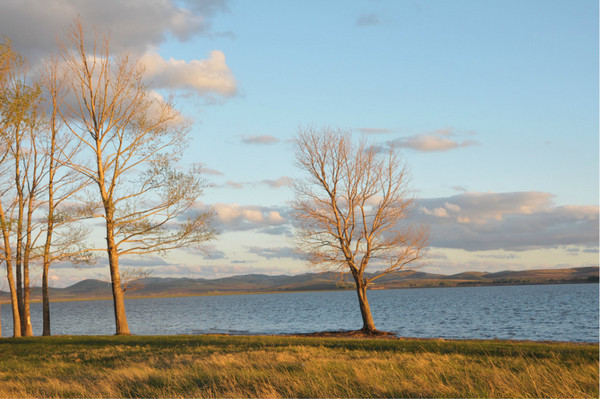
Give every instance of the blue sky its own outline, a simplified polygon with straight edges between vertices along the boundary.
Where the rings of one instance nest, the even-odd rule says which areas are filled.
[[[210,184],[200,206],[214,208],[221,238],[208,246],[210,256],[194,251],[179,251],[164,258],[124,259],[121,264],[151,266],[156,276],[216,277],[250,273],[301,273],[311,270],[291,252],[288,202],[293,196],[288,182],[297,176],[290,141],[301,126],[350,128],[358,138],[364,135],[374,144],[399,146],[413,176],[412,186],[419,201],[414,217],[431,225],[431,248],[422,270],[450,274],[468,270],[495,270],[598,265],[598,1],[405,1],[401,0],[325,1],[177,1],[166,0],[89,3],[61,0],[45,2],[42,7],[29,1],[0,3],[0,29],[33,64],[55,50],[54,40],[78,14],[85,24],[110,30],[114,51],[131,51],[148,64],[148,82],[161,94],[174,93],[183,113],[194,121],[192,143],[183,161],[202,165]],[[56,286],[109,273],[101,261],[97,268],[55,268]]]

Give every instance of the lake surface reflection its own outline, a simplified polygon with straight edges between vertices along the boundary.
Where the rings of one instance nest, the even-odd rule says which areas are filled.
[[[436,288],[369,291],[369,299],[377,329],[395,332],[398,336],[432,338],[547,340],[589,342],[598,342],[599,334],[598,284]],[[246,334],[278,334],[301,333],[330,330],[346,330],[359,329],[362,325],[355,291],[336,291],[249,295],[213,296],[177,298],[126,299],[126,308],[131,332],[140,335],[204,334],[209,333]],[[114,317],[111,300],[95,301],[56,302],[51,304],[52,330],[53,335],[114,335]],[[10,306],[5,303],[2,307],[2,336],[12,336],[12,318]],[[32,319],[35,335],[41,335],[41,304],[36,303],[32,305]]]

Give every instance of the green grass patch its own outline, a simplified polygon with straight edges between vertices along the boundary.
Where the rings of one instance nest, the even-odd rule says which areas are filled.
[[[60,336],[62,337],[0,338],[0,397],[593,397],[598,398],[598,345],[584,344],[491,341],[470,341],[362,339],[268,336]]]

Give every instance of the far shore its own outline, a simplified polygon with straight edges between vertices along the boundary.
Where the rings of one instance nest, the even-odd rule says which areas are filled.
[[[249,290],[239,290],[225,291],[213,290],[204,292],[192,293],[173,293],[150,295],[134,295],[136,293],[126,294],[125,299],[145,299],[168,298],[202,297],[209,296],[259,295],[268,294],[282,294],[293,293],[316,292],[354,291],[356,289],[352,288],[344,288],[312,290],[259,290],[255,291]],[[401,286],[389,288],[379,286],[369,287],[369,291],[390,290],[419,289],[426,288],[449,288],[482,287],[515,286],[544,285],[585,284],[598,284],[597,280],[593,282],[590,281],[575,280],[571,281],[549,281],[535,282],[513,283],[473,283],[458,285],[431,285]],[[112,300],[112,296],[87,297],[83,296],[79,297],[50,297],[50,302],[68,302],[81,301]],[[31,297],[31,303],[41,303],[42,301],[40,294]],[[0,299],[0,305],[5,304],[10,304],[9,298]],[[0,291],[1,294],[9,295]]]

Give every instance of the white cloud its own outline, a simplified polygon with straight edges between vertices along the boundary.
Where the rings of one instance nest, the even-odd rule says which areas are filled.
[[[234,77],[226,62],[224,53],[216,50],[211,52],[207,59],[186,61],[173,59],[165,60],[157,52],[148,52],[141,57],[140,62],[146,66],[144,78],[151,82],[152,87],[191,92],[201,95],[209,93],[215,93],[227,97],[237,95],[237,85]]]
[[[2,1],[0,13],[0,24],[3,34],[11,38],[17,50],[30,57],[40,58],[55,50],[57,38],[63,35],[67,27],[71,25],[75,18],[79,18],[84,26],[91,31],[95,27],[110,33],[112,49],[116,51],[125,50],[142,53],[162,42],[169,33],[180,40],[185,40],[196,34],[207,33],[210,28],[212,15],[227,10],[226,0],[191,0],[183,3],[172,0],[130,0],[125,2],[118,0],[88,1],[70,0],[56,0],[41,2],[34,0]],[[89,39],[94,36],[90,32]]]
[[[465,140],[461,141],[449,138],[442,134],[438,133],[433,133],[431,134],[427,134],[415,135],[394,140],[388,143],[389,146],[403,148],[407,148],[423,152],[436,152],[447,151],[459,148],[463,148],[479,144],[475,141],[471,140]]]
[[[224,204],[220,203],[211,206],[216,215],[215,220],[217,229],[224,231],[232,231],[259,230],[288,225],[287,214],[287,210],[282,208],[274,208],[255,206],[244,206],[236,204]]]
[[[578,246],[583,249],[598,249],[599,210],[598,206],[556,206],[553,202],[553,197],[550,193],[536,192],[482,193],[467,192],[444,198],[417,199],[414,215],[410,218],[409,223],[422,223],[430,226],[430,247],[435,248],[453,248],[471,251],[501,250],[510,251],[521,251],[544,248],[561,248],[569,246]],[[236,204],[217,204],[212,207],[216,213],[215,224],[220,231],[244,231],[253,230],[261,233],[290,236],[292,230],[292,218],[290,208],[284,207],[244,206]]]
[[[248,247],[249,252],[258,256],[263,257],[267,259],[296,259],[300,260],[304,258],[299,254],[295,252],[293,248],[289,247],[274,247],[269,248],[257,247]]]
[[[379,150],[383,150],[387,148],[406,148],[422,152],[441,152],[478,145],[477,141],[466,139],[462,140],[457,136],[474,136],[475,132],[468,132],[460,134],[455,133],[452,129],[446,128],[439,129],[429,133],[418,134],[405,137],[400,137],[396,139],[388,141],[384,144],[374,146]]]
[[[570,245],[598,247],[598,206],[554,206],[552,194],[537,192],[515,192],[513,193],[466,193],[447,198],[429,199],[422,199],[418,201],[416,220],[430,225],[431,229],[430,239],[432,247],[459,248],[471,251],[502,249],[516,251],[544,248],[553,248]]]
[[[58,52],[57,41],[64,41],[77,18],[84,28],[85,43],[90,49],[93,44],[96,30],[100,39],[104,34],[109,38],[111,55],[130,53],[141,60],[147,67],[146,78],[152,82],[151,88],[178,90],[200,95],[215,94],[225,97],[237,95],[237,83],[225,60],[225,55],[219,50],[212,51],[206,59],[185,60],[164,59],[154,51],[170,35],[183,42],[196,34],[210,34],[211,18],[218,12],[227,11],[226,0],[131,0],[124,2],[117,0],[89,1],[69,0],[56,0],[41,2],[33,0],[5,1],[0,4],[0,23],[2,34],[10,38],[16,51],[27,57],[34,71],[42,60]]]

